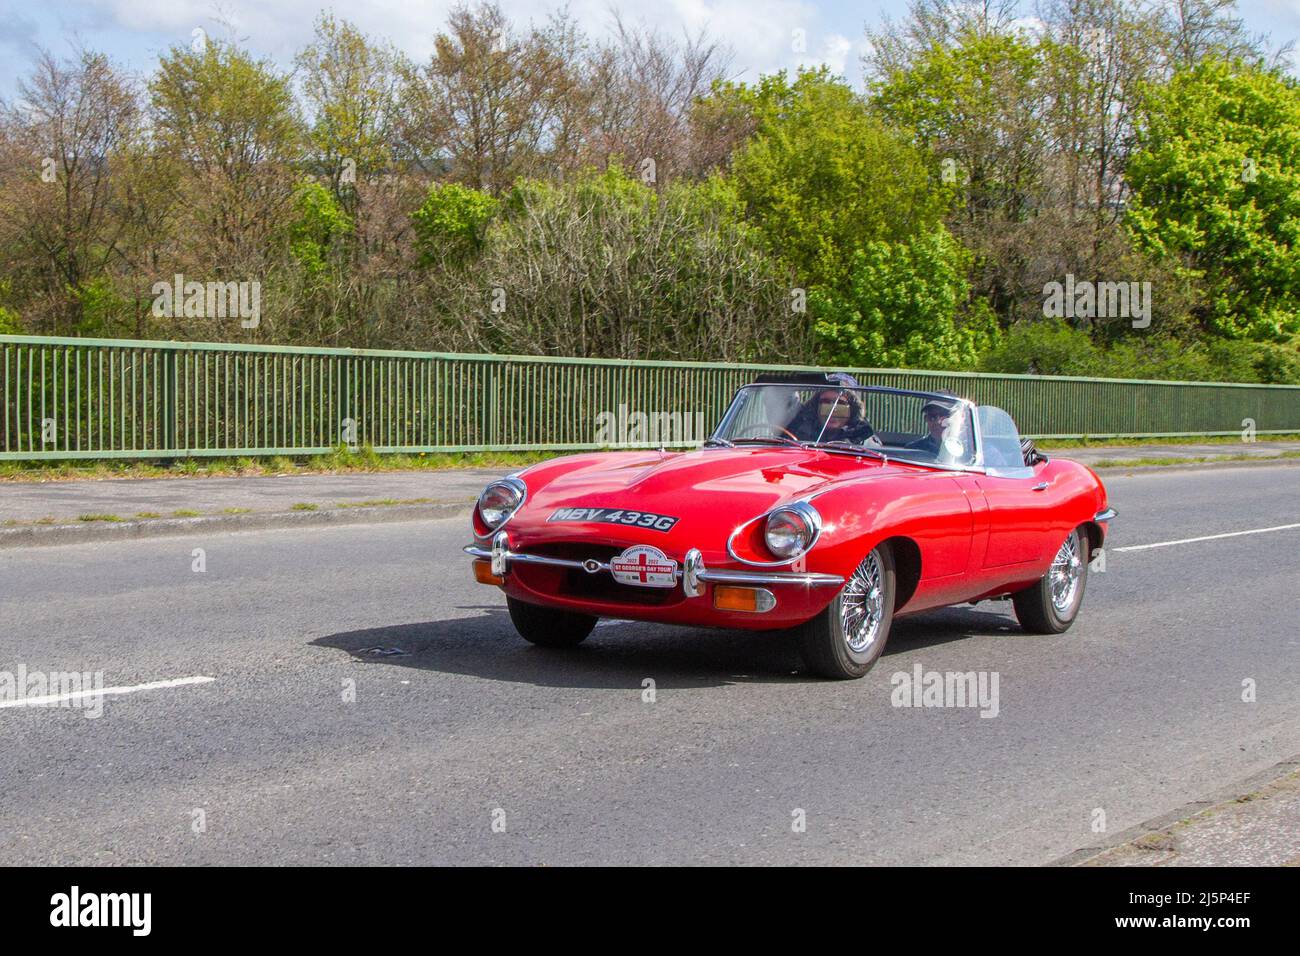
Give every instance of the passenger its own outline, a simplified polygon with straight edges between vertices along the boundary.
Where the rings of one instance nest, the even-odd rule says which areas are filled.
[[[944,435],[955,406],[938,400],[929,400],[922,406],[922,413],[927,434],[920,438],[910,442],[904,447],[908,449],[924,451],[937,458],[940,452]]]

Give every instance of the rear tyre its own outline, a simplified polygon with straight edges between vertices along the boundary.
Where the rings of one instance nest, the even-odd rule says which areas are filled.
[[[520,635],[526,640],[538,646],[554,648],[576,647],[591,633],[598,619],[593,616],[545,607],[507,597],[508,610],[513,624]]]
[[[894,560],[889,546],[881,545],[871,551],[850,576],[844,587],[825,610],[795,630],[803,658],[810,671],[823,677],[843,680],[861,678],[870,670],[883,651],[891,627],[896,589]]]
[[[1024,631],[1041,634],[1059,634],[1069,629],[1078,613],[1086,587],[1088,566],[1088,537],[1082,528],[1076,528],[1066,539],[1058,551],[1047,574],[1031,587],[1012,595],[1013,605],[1017,617]]]

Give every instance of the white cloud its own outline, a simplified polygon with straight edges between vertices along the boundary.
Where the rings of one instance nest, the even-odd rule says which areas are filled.
[[[90,47],[143,74],[151,72],[160,53],[174,45],[188,46],[197,27],[215,39],[233,36],[284,69],[292,68],[294,56],[311,39],[314,21],[322,10],[330,10],[379,41],[386,41],[419,62],[431,55],[435,35],[446,28],[447,15],[457,0],[151,0],[60,0],[58,7],[33,14],[41,30],[36,42],[58,50],[74,34]],[[519,26],[545,21],[553,12],[563,9],[594,40],[609,37],[617,13],[629,24],[649,26],[675,38],[706,31],[709,38],[731,49],[729,78],[753,82],[762,73],[825,66],[856,84],[862,77],[861,57],[866,45],[858,14],[822,0],[658,0],[498,0],[504,12]],[[0,94],[27,70],[27,62],[23,57],[0,60]],[[795,42],[796,30],[803,38],[802,46]]]
[[[344,5],[323,0],[276,0],[272,3],[247,0],[80,0],[80,9],[122,33],[146,36],[150,47],[189,42],[192,29],[201,28],[216,38],[225,35],[224,22],[254,50],[286,64],[311,35],[313,22],[322,9],[332,9],[336,17],[350,21],[375,38],[387,40],[412,57],[423,59],[431,53],[434,35],[444,28],[453,0],[414,3],[409,0],[352,0]],[[562,7],[593,37],[607,36],[617,10],[629,23],[646,24],[673,36],[704,31],[734,50],[733,73],[749,80],[761,73],[798,65],[801,57],[792,50],[791,36],[794,29],[805,29],[809,47],[815,49],[823,18],[813,3],[802,0],[674,0],[653,4],[630,0],[556,0],[540,4],[526,0],[501,0],[502,9],[517,23],[539,22]],[[834,64],[839,53],[838,35],[824,41],[824,61]]]
[[[1011,28],[1033,38],[1041,38],[1047,33],[1047,25],[1041,18],[1034,16],[1026,16],[1014,19],[1011,23]]]
[[[832,72],[839,75],[845,75],[848,57],[853,47],[852,42],[846,37],[840,34],[831,34],[824,43],[822,62],[829,67]]]

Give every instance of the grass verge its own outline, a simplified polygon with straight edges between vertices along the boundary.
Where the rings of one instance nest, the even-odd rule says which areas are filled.
[[[102,461],[24,462],[10,461],[0,462],[0,480],[25,481],[128,478],[233,477],[295,474],[320,474],[407,471],[432,471],[467,468],[519,468],[555,457],[563,452],[514,452],[379,454],[369,449],[354,451],[340,449],[327,455],[292,458],[277,456],[262,458],[189,458],[166,462],[119,460]]]
[[[1243,444],[1241,434],[1199,437],[1115,438],[1049,439],[1036,440],[1036,445],[1044,451],[1081,448],[1101,448],[1158,445],[1182,445],[1191,444],[1238,445]],[[1300,433],[1257,435],[1258,441],[1300,441]]]
[[[1249,455],[1245,454],[1190,457],[1149,457],[1129,459],[1115,459],[1089,463],[1093,469],[1104,469],[1220,463],[1229,462],[1264,462],[1300,458],[1300,451],[1285,451],[1274,455]]]

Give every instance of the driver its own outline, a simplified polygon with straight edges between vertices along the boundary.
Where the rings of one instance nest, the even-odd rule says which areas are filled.
[[[857,393],[843,388],[827,388],[821,390],[803,406],[790,422],[789,429],[800,441],[841,441],[863,443],[874,434],[874,428],[866,421],[861,398]],[[851,388],[857,386],[856,380],[844,373],[834,373],[829,380]]]

